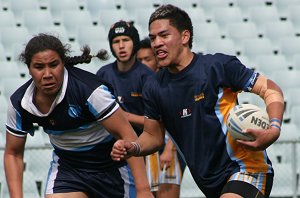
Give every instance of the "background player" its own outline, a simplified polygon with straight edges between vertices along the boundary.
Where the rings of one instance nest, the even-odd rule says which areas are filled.
[[[125,162],[114,162],[109,155],[116,136],[133,142],[137,137],[132,128],[126,119],[110,91],[110,87],[95,75],[72,66],[75,64],[90,61],[89,49],[85,48],[82,57],[67,57],[69,50],[58,38],[45,34],[39,34],[31,39],[26,46],[24,51],[19,58],[25,63],[32,78],[12,94],[8,108],[8,115],[5,152],[4,156],[5,172],[11,198],[22,198],[22,182],[24,167],[23,160],[24,148],[27,134],[34,134],[33,124],[37,123],[47,133],[54,148],[53,157],[49,171],[45,193],[47,198],[53,197],[72,197],[76,198],[99,197],[137,197],[152,197],[147,179],[143,158],[135,158],[128,160],[136,185],[136,190],[132,178],[131,171]],[[106,57],[106,53],[99,53],[100,58]]]
[[[269,146],[276,141],[280,134],[281,123],[283,114],[283,95],[281,90],[273,81],[258,73],[244,66],[236,57],[218,53],[203,55],[191,52],[193,33],[193,27],[190,18],[186,12],[172,5],[161,5],[151,16],[149,22],[149,33],[151,44],[159,64],[164,69],[159,72],[157,77],[148,81],[144,88],[143,94],[145,105],[145,123],[144,131],[136,142],[118,141],[114,145],[112,153],[113,159],[118,160],[131,155],[138,156],[152,153],[160,148],[164,143],[165,127],[171,135],[182,152],[193,177],[201,190],[208,198],[240,198],[269,197],[272,186],[274,171],[265,150]],[[256,139],[251,142],[238,140],[234,141],[226,129],[225,121],[229,111],[237,102],[237,96],[240,91],[245,91],[257,94],[263,98],[270,120],[271,128],[264,130],[247,129],[246,133],[253,135]]]

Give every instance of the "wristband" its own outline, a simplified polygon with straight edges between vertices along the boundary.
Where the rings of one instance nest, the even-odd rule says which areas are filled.
[[[281,131],[281,127],[275,124],[272,124],[269,126],[274,127],[279,129],[279,131]]]
[[[139,156],[141,151],[141,147],[140,144],[139,144],[136,142],[131,142],[131,143],[133,147],[133,148],[132,152],[133,156]]]
[[[272,118],[271,120],[270,118],[270,123],[275,122],[279,123],[281,126],[281,120],[280,120],[276,118]]]

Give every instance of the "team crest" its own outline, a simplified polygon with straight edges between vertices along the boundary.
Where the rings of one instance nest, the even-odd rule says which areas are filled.
[[[125,28],[123,27],[119,27],[115,28],[115,33],[117,34],[121,34],[125,32]]]

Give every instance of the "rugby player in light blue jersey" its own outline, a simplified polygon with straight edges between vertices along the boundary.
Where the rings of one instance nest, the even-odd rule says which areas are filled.
[[[72,66],[78,63],[89,62],[92,57],[86,47],[81,57],[67,57],[68,49],[58,38],[45,34],[39,34],[31,39],[26,46],[24,51],[19,58],[26,64],[32,78],[13,93],[11,97],[8,112],[6,143],[4,158],[6,178],[11,197],[17,198],[22,196],[23,155],[26,138],[29,134],[34,135],[33,123],[37,123],[49,135],[50,141],[54,148],[53,157],[49,170],[45,192],[45,198],[59,198],[63,197],[82,198],[94,197],[101,198],[136,198],[153,197],[148,183],[143,158],[134,158],[130,160],[119,162],[113,161],[110,156],[111,149],[117,138],[125,139],[133,142],[137,137],[111,92],[110,86],[95,75]],[[98,53],[103,58],[105,54]]]

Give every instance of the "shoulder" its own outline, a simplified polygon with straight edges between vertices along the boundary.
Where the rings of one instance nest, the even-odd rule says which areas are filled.
[[[83,70],[79,68],[74,67],[70,67],[69,69],[68,67],[69,76],[68,83],[69,89],[78,89],[84,91],[92,92],[97,88],[102,85],[105,85],[110,88],[110,85],[104,81],[96,75],[87,71]]]
[[[197,56],[199,57],[198,60],[201,61],[208,63],[215,63],[217,62],[225,64],[233,60],[238,60],[236,56],[229,55],[221,53],[217,53],[215,54],[203,54],[205,55],[198,54]]]
[[[11,96],[10,99],[12,103],[13,106],[15,106],[21,102],[22,98],[23,98],[25,93],[27,89],[30,85],[32,83],[32,79],[29,80],[18,88]]]
[[[96,73],[96,75],[100,76],[102,74],[108,71],[112,70],[112,67],[114,63],[111,63],[104,65],[101,67],[99,69]]]
[[[149,67],[137,60],[135,64],[136,64],[136,69],[140,72],[145,73],[143,74],[147,74],[151,75],[156,73],[155,72],[149,68]]]

